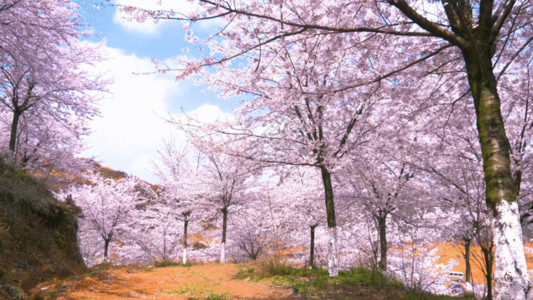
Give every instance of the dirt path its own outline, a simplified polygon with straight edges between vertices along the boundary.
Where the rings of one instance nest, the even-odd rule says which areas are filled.
[[[96,277],[89,276],[81,278],[42,284],[36,289],[40,295],[46,298],[63,299],[128,299],[136,298],[157,299],[273,299],[287,298],[291,296],[291,290],[270,286],[264,283],[257,283],[244,280],[232,279],[239,270],[236,264],[205,264],[188,267],[138,268],[113,268]]]

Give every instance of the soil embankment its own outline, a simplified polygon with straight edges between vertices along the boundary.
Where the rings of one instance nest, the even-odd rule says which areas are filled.
[[[28,296],[28,291],[43,280],[55,277],[64,277],[84,273],[86,269],[77,245],[77,223],[75,215],[78,210],[73,205],[57,201],[44,185],[21,171],[16,171],[9,167],[0,165],[0,299],[21,299]]]

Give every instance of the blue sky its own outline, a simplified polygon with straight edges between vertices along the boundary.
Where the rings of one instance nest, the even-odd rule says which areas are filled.
[[[172,138],[178,142],[184,142],[184,137],[165,121],[170,115],[177,116],[184,111],[188,114],[195,115],[203,121],[213,121],[219,118],[224,118],[240,105],[238,99],[226,100],[219,99],[204,86],[196,86],[190,81],[176,82],[173,74],[136,75],[140,73],[151,73],[156,70],[151,58],[172,62],[177,57],[183,54],[181,49],[189,46],[184,39],[185,32],[181,23],[176,21],[171,21],[155,24],[152,20],[141,24],[131,20],[111,5],[96,6],[97,0],[79,0],[81,13],[96,35],[90,41],[103,42],[102,51],[106,59],[98,64],[98,69],[113,82],[108,86],[109,92],[100,103],[102,117],[92,122],[92,134],[85,139],[88,149],[81,155],[94,157],[104,165],[121,170],[156,184],[158,179],[152,175],[152,161],[157,159],[157,149],[163,148],[163,141]],[[139,5],[156,8],[174,6],[185,11],[191,9],[183,0],[118,0],[120,4]],[[203,30],[209,30],[210,26],[217,26],[210,24]]]

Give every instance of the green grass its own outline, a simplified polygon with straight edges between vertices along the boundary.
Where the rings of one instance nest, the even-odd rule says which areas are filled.
[[[191,267],[193,264],[190,262],[188,262],[184,264],[180,262],[173,261],[167,260],[162,260],[164,261],[159,261],[154,263],[154,267],[160,268],[169,267],[181,266],[186,267]]]
[[[187,296],[188,299],[202,299],[219,300],[223,300],[227,299],[227,293],[218,293],[212,290],[205,284],[197,283],[193,284],[186,284],[177,289],[172,290],[166,293],[171,296],[178,295],[183,296]]]
[[[358,283],[376,287],[385,286],[400,288],[404,287],[402,283],[396,280],[390,278],[384,275],[381,271],[374,269],[355,268],[345,271],[340,271],[339,276],[331,279],[334,282],[340,284],[354,284]]]
[[[21,300],[26,298],[24,293],[20,288],[13,286],[4,279],[4,278],[0,277],[0,298],[11,299],[17,300],[19,299]]]
[[[270,262],[243,264],[235,277],[241,279],[245,279],[257,281],[266,281],[276,286],[280,286],[292,289],[295,297],[299,299],[382,299],[431,300],[462,299],[475,299],[471,296],[459,297],[454,297],[438,295],[434,295],[429,293],[409,290],[400,282],[388,277],[378,270],[371,270],[363,268],[355,268],[345,271],[340,271],[338,276],[332,278],[328,276],[327,270],[321,269],[305,269],[295,268],[285,264],[277,264]]]
[[[57,291],[52,291],[48,293],[47,296],[49,298],[54,299],[59,297],[59,292]]]
[[[90,268],[90,270],[88,274],[89,277],[94,278],[99,278],[103,276],[106,271],[113,267],[113,264],[109,262],[103,262],[105,263],[101,263]]]

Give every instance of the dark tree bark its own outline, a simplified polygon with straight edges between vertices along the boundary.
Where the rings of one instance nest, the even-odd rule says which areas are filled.
[[[495,252],[495,286],[496,298],[509,299],[530,299],[530,284],[524,252],[517,203],[518,190],[511,173],[509,154],[510,148],[502,119],[499,96],[493,69],[493,58],[502,38],[510,38],[513,34],[512,30],[519,34],[527,31],[518,18],[523,17],[526,12],[530,12],[530,3],[526,1],[499,1],[441,0],[441,12],[437,6],[425,7],[425,13],[431,17],[426,17],[417,11],[419,1],[393,0],[378,1],[372,2],[362,1],[356,6],[366,10],[365,4],[373,5],[371,9],[377,11],[386,7],[380,7],[382,2],[398,9],[407,19],[390,20],[382,14],[377,19],[381,24],[369,28],[366,24],[351,28],[343,22],[342,25],[313,23],[312,19],[285,18],[272,14],[247,10],[222,1],[200,0],[205,4],[216,8],[217,15],[208,15],[200,18],[207,19],[235,14],[262,19],[280,24],[282,28],[288,28],[260,41],[246,50],[251,50],[284,37],[312,31],[322,34],[356,34],[360,33],[389,34],[392,38],[399,36],[446,41],[447,45],[443,45],[440,49],[456,47],[461,51],[476,112],[480,146],[482,150],[485,181],[486,202],[493,220],[493,233]],[[334,215],[332,194],[328,194],[327,179],[330,175],[324,172],[323,161],[319,160],[317,166],[321,167],[326,193],[326,209],[328,213],[328,229],[333,237],[336,226],[330,217]],[[427,59],[423,57],[419,61],[407,62],[404,66],[387,73],[396,75]],[[378,82],[390,75],[378,76],[371,82]],[[443,15],[447,20],[433,21],[435,16]],[[531,47],[530,38],[521,50]],[[419,56],[426,56],[426,49],[420,49]],[[223,58],[220,62],[233,59],[229,56]],[[502,46],[511,48],[505,40]],[[321,141],[321,138],[314,138],[313,142]],[[409,27],[409,22],[417,26]],[[440,1],[431,1],[436,5]],[[439,55],[440,50],[433,54]]]
[[[16,144],[17,140],[18,126],[20,118],[23,112],[16,108],[13,112],[13,116],[12,120],[10,137],[9,144],[9,155],[10,155],[9,159],[9,163],[14,164],[15,162]]]
[[[188,226],[189,221],[186,219],[184,222],[183,245],[183,246],[186,250],[188,246],[187,240],[187,236]]]
[[[377,217],[379,234],[380,252],[380,260],[378,264],[379,269],[383,271],[387,271],[387,252],[388,248],[387,235],[387,225],[386,227],[387,214],[384,214],[380,212],[378,216]]]
[[[112,237],[107,237],[105,238],[104,239],[104,261],[107,262],[108,260],[108,255],[109,245],[112,239]]]
[[[331,178],[331,174],[325,166],[320,166],[321,171],[325,194],[326,213],[327,217],[328,235],[328,272],[330,277],[338,276],[338,261],[337,238],[337,233],[335,212],[333,191]]]
[[[493,298],[493,276],[494,254],[493,244],[494,243],[490,242],[486,245],[482,245],[481,248],[482,253],[485,266],[484,265],[486,273],[484,274],[487,287],[487,295],[486,299],[488,300],[492,300]]]
[[[464,243],[464,247],[465,253],[464,251],[465,267],[465,281],[468,282],[472,282],[471,264],[470,261],[471,242],[471,238],[466,238],[468,239],[464,239],[465,245]]]
[[[516,1],[503,1],[498,9],[494,9],[494,1],[480,1],[473,4],[466,0],[455,1],[443,0],[442,4],[450,25],[450,31],[418,14],[405,0],[388,0],[389,4],[398,8],[404,15],[429,33],[448,42],[461,50],[474,103],[477,120],[477,128],[482,152],[485,183],[486,202],[491,213],[496,264],[494,276],[495,290],[495,299],[529,299],[531,290],[523,246],[517,201],[519,191],[511,172],[510,153],[511,148],[507,137],[501,113],[500,100],[497,88],[497,81],[494,73],[492,60],[496,49],[496,42],[505,21],[513,17],[511,13]]]
[[[15,165],[16,163],[15,159],[16,153],[18,133],[18,128],[21,116],[35,104],[30,102],[30,100],[35,99],[33,93],[36,83],[27,77],[30,70],[25,71],[21,76],[15,79],[2,67],[2,72],[6,75],[12,86],[12,95],[10,100],[0,97],[0,101],[6,105],[13,113],[9,143],[9,152],[8,163]],[[27,85],[25,91],[21,91],[24,81]],[[22,98],[20,92],[25,93]]]

